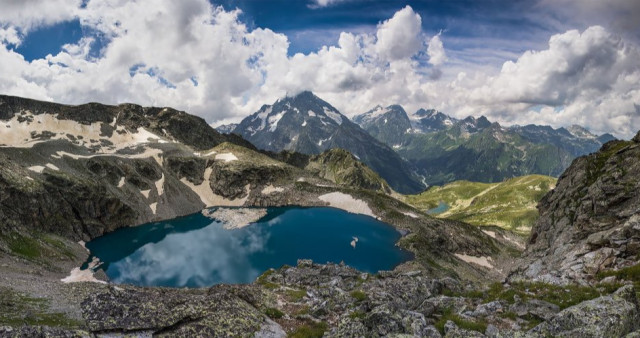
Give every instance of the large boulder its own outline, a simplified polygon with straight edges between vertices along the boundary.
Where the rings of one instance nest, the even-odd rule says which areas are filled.
[[[533,335],[538,334],[543,336],[566,337],[621,337],[640,328],[640,313],[638,309],[638,303],[633,285],[628,285],[621,288],[611,295],[600,297],[568,308],[560,312],[547,321],[533,328],[529,333]]]

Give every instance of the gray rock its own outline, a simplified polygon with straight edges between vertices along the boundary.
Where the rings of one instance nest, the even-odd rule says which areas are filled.
[[[286,333],[279,324],[269,319],[267,319],[265,323],[261,327],[259,331],[255,333],[255,338],[282,338],[287,337]]]
[[[503,312],[503,305],[501,301],[492,301],[492,302],[481,304],[477,306],[475,310],[470,313],[471,316],[476,317],[485,317],[490,315],[494,315],[497,313]]]
[[[58,328],[43,326],[28,326],[18,327],[0,326],[0,337],[49,337],[72,338],[80,338],[93,337],[93,335],[88,332],[81,330],[77,330]]]
[[[509,307],[509,311],[516,313],[518,316],[523,317],[529,315],[531,315],[543,320],[547,320],[555,315],[561,309],[556,305],[545,301],[534,299],[532,299],[525,302],[519,301],[515,303]]]
[[[583,337],[620,337],[638,329],[640,322],[640,314],[634,289],[632,285],[628,285],[621,288],[611,295],[601,297],[575,305],[560,312],[545,322],[532,329],[528,333],[541,334],[546,336]]]
[[[479,338],[486,337],[485,335],[479,332],[470,330],[462,329],[458,327],[455,323],[451,321],[447,321],[444,329],[445,333],[444,338]]]

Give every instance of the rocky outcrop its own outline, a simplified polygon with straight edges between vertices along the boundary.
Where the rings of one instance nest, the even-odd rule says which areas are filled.
[[[584,283],[593,282],[597,273],[609,270],[615,270],[637,264],[640,251],[640,150],[640,136],[636,136],[632,141],[612,141],[604,145],[599,152],[576,159],[559,179],[556,188],[544,197],[539,204],[540,217],[533,228],[523,262],[512,278],[520,278],[540,280],[561,284],[571,282]]]
[[[196,149],[208,149],[225,142],[237,144],[252,149],[256,149],[249,142],[234,134],[221,134],[213,128],[202,118],[170,108],[144,107],[133,104],[122,104],[115,106],[96,103],[91,103],[80,105],[66,105],[11,96],[0,95],[0,120],[8,120],[26,111],[30,112],[35,115],[44,114],[56,115],[58,119],[75,121],[87,125],[98,122],[102,122],[103,134],[110,136],[116,130],[110,124],[114,122],[131,130],[135,130],[141,127],[147,128],[157,134],[163,136],[167,136]]]
[[[82,304],[84,316],[89,330],[93,333],[125,332],[129,334],[152,334],[156,336],[198,336],[221,337],[242,336],[249,332],[257,332],[266,321],[266,317],[240,296],[234,294],[233,289],[222,286],[204,290],[195,290],[188,293],[178,289],[161,289],[121,288],[113,287],[106,291],[88,297]]]
[[[339,185],[359,189],[364,189],[378,191],[389,194],[392,190],[383,178],[374,172],[361,162],[356,159],[352,154],[345,150],[339,149],[330,149],[321,154],[311,157],[305,169],[323,178],[331,181]]]
[[[621,337],[640,328],[640,314],[635,291],[632,284],[619,289],[614,294],[587,301],[566,309],[562,311],[530,331],[531,334],[538,334],[545,337],[551,336],[560,337]]]

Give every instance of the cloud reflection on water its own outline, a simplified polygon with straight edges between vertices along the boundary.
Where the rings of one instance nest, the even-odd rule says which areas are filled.
[[[395,243],[401,235],[390,226],[368,216],[352,214],[333,208],[315,208],[284,207],[268,209],[268,214],[257,222],[246,227],[228,230],[219,222],[213,221],[199,213],[167,221],[120,229],[87,243],[87,248],[104,263],[101,267],[113,282],[147,286],[190,287],[205,287],[220,283],[250,283],[268,268],[278,268],[285,264],[294,265],[298,259],[311,259],[319,263],[343,261],[347,264],[362,271],[374,273],[381,270],[387,270],[412,257],[410,253],[399,249]],[[355,250],[350,244],[354,237],[359,238]]]
[[[118,275],[111,279],[117,283],[128,283],[140,285],[164,285],[168,286],[181,285],[192,287],[201,286],[209,286],[213,284],[231,280],[249,282],[253,281],[262,272],[250,264],[250,255],[256,253],[265,251],[266,243],[271,235],[264,229],[257,227],[248,227],[243,231],[225,230],[220,224],[216,223],[210,226],[190,232],[169,234],[164,240],[157,243],[149,243],[141,247],[131,255],[118,262],[111,263],[108,273],[113,272]]]

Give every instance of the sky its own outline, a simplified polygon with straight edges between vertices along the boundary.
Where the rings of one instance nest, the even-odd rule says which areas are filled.
[[[631,138],[640,128],[640,0],[451,0],[447,1],[343,0],[0,0],[0,93],[70,104],[97,102],[112,104],[129,102],[150,106],[169,106],[201,116],[214,126],[238,121],[279,98],[309,89],[350,117],[380,105],[401,104],[409,114],[421,108],[434,108],[457,118],[484,115],[504,125],[544,124],[559,127],[579,124],[598,134],[609,132],[621,138]]]

